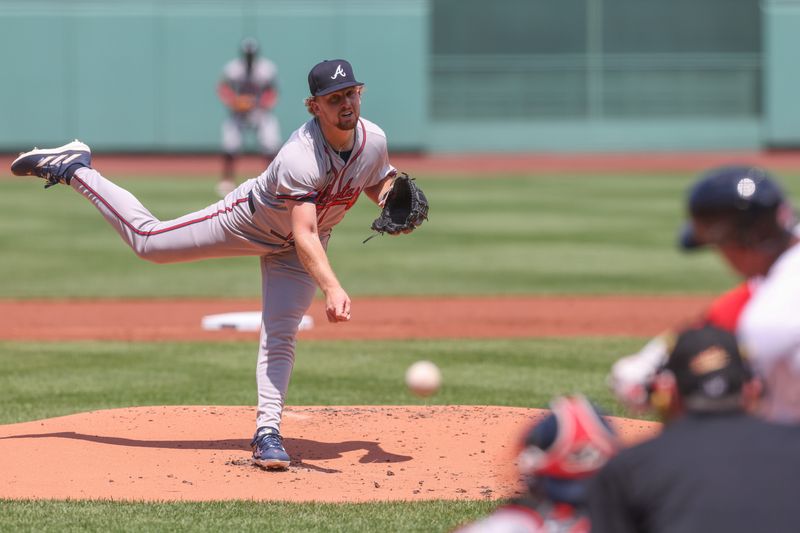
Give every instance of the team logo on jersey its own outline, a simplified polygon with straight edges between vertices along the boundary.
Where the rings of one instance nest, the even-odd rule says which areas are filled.
[[[352,186],[353,179],[351,178],[335,192],[333,190],[333,182],[328,185],[318,196],[316,200],[317,211],[325,209],[332,206],[343,205],[347,211],[354,205],[362,189]]]
[[[340,76],[342,77],[346,77],[346,74],[343,69],[341,64],[339,64],[334,74],[331,78],[333,80],[338,79],[336,78]]]

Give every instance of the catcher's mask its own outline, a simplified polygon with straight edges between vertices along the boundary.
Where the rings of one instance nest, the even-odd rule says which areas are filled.
[[[583,395],[576,395],[556,398],[551,404],[551,413],[528,432],[524,440],[524,448],[518,458],[518,467],[532,490],[541,490],[552,500],[576,504],[584,502],[587,479],[600,469],[619,448],[617,436],[598,408],[591,404]]]

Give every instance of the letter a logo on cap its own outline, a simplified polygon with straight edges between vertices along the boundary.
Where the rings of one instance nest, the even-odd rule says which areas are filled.
[[[341,64],[339,64],[334,74],[331,78],[333,80],[338,79],[336,78],[340,76],[342,77],[346,77],[346,74],[343,69]]]

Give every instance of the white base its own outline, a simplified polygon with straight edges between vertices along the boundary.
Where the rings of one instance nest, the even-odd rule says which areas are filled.
[[[253,331],[260,331],[262,318],[260,310],[252,312],[236,312],[203,316],[202,322],[202,328],[209,331],[220,330]],[[312,317],[304,314],[298,326],[299,331],[312,329],[314,322]]]

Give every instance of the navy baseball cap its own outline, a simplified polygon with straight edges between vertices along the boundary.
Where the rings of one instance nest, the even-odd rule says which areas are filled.
[[[665,368],[673,373],[679,393],[685,400],[701,398],[709,400],[719,399],[740,393],[744,384],[753,377],[752,370],[741,352],[735,334],[713,326],[705,326],[688,328],[681,331],[673,342]]]
[[[774,178],[763,169],[757,167],[743,166],[723,166],[711,170],[699,178],[690,190],[688,196],[688,210],[690,215],[738,214],[753,213],[775,209],[785,202],[785,195]],[[689,250],[705,245],[696,236],[692,222],[688,221],[681,229],[679,239],[680,247]]]
[[[345,88],[364,85],[363,83],[356,80],[350,63],[343,59],[336,59],[332,60],[325,60],[315,65],[309,73],[308,80],[310,92],[312,96],[322,96]]]

